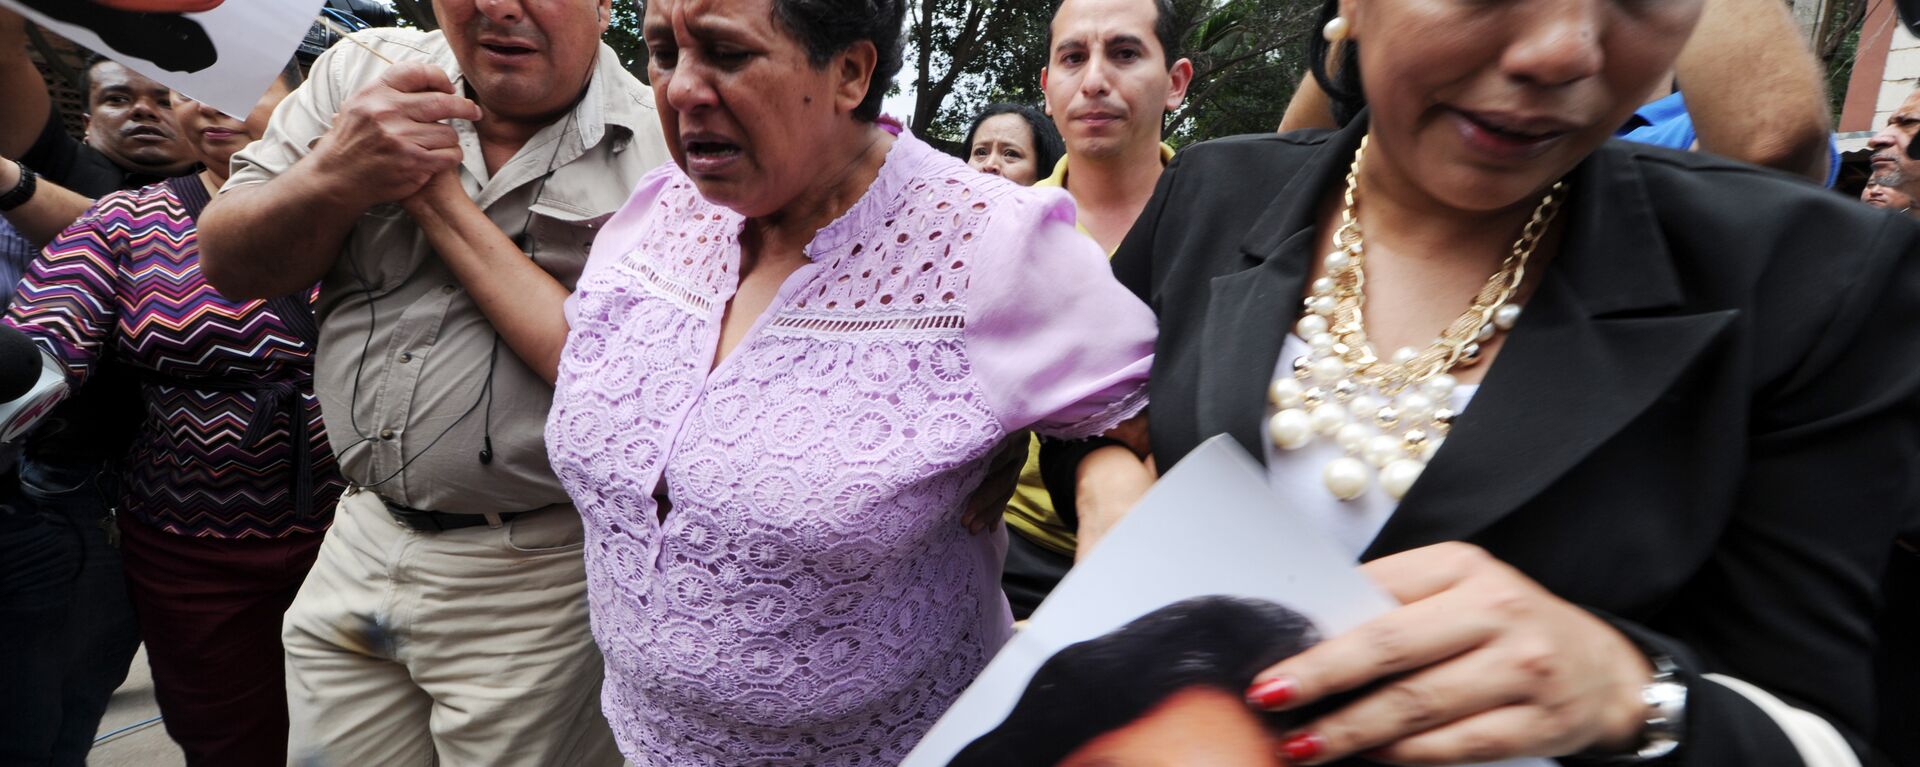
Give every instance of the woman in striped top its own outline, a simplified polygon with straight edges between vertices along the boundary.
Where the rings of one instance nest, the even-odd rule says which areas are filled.
[[[121,470],[120,526],[125,569],[167,729],[194,765],[272,764],[284,761],[287,726],[279,622],[317,552],[341,487],[310,385],[315,328],[308,295],[239,303],[221,297],[200,276],[195,219],[225,179],[230,156],[261,134],[274,107],[299,81],[292,65],[242,122],[175,94],[175,115],[207,170],[133,191],[110,194],[53,241],[29,269],[5,321],[25,332],[62,363],[76,388],[108,358],[139,371],[145,417]]]

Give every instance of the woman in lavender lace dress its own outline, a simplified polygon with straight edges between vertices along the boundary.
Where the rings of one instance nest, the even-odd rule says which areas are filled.
[[[644,17],[652,87],[674,162],[652,172],[600,234],[576,291],[548,315],[527,308],[560,303],[558,285],[526,284],[490,313],[509,347],[558,379],[547,435],[552,464],[584,515],[593,630],[607,661],[603,708],[626,755],[637,763],[667,765],[877,765],[897,763],[982,668],[1010,632],[1011,617],[998,583],[1005,533],[970,533],[962,511],[987,472],[996,444],[1024,428],[1069,439],[1108,433],[1143,410],[1155,325],[1149,309],[1116,283],[1098,246],[1074,231],[1071,200],[974,171],[877,115],[882,97],[901,60],[901,0],[763,0],[719,5],[697,0],[651,0]],[[525,257],[459,271],[467,282],[521,279]]]

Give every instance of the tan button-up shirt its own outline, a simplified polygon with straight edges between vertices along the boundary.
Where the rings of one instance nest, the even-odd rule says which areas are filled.
[[[382,205],[368,212],[350,233],[323,284],[317,310],[321,325],[314,386],[344,476],[396,503],[427,510],[474,513],[521,511],[568,501],[547,460],[542,434],[553,389],[513,354],[433,250],[424,234],[398,206]],[[543,268],[570,289],[578,278],[598,227],[621,207],[642,174],[669,159],[648,88],[621,67],[613,51],[603,44],[585,96],[569,115],[537,133],[490,178],[471,122],[454,120],[465,156],[462,181],[479,206]],[[377,80],[388,64],[348,41],[335,46],[315,63],[308,82],[278,107],[265,136],[235,156],[228,189],[265,183],[307,156],[347,97]],[[389,59],[432,62],[462,85],[457,62],[441,33],[378,28],[354,36]],[[482,463],[479,453],[491,442],[491,461]]]

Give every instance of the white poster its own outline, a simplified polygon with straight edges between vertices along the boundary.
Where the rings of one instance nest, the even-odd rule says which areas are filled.
[[[1277,765],[1267,733],[1306,722],[1298,715],[1257,717],[1239,698],[1253,674],[1317,641],[1349,629],[1395,606],[1310,521],[1285,509],[1268,489],[1263,469],[1226,436],[1207,441],[1181,461],[1059,586],[902,764],[906,767],[1147,763],[1229,765]],[[1548,767],[1546,760],[1516,760],[1501,767]],[[1110,760],[1120,754],[1142,761]]]
[[[0,0],[0,4],[23,13],[33,22],[226,113],[244,118],[291,58],[324,0]]]

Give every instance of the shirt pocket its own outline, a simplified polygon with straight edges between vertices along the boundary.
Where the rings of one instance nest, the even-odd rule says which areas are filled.
[[[601,226],[613,216],[613,211],[598,213],[582,211],[570,206],[559,205],[543,199],[531,206],[527,230],[520,239],[521,248],[540,266],[570,290],[575,288]]]
[[[348,245],[335,271],[339,287],[349,291],[366,293],[368,298],[378,298],[399,289],[417,271],[431,249],[425,235],[401,207],[394,204],[376,205],[362,216],[349,236]]]

